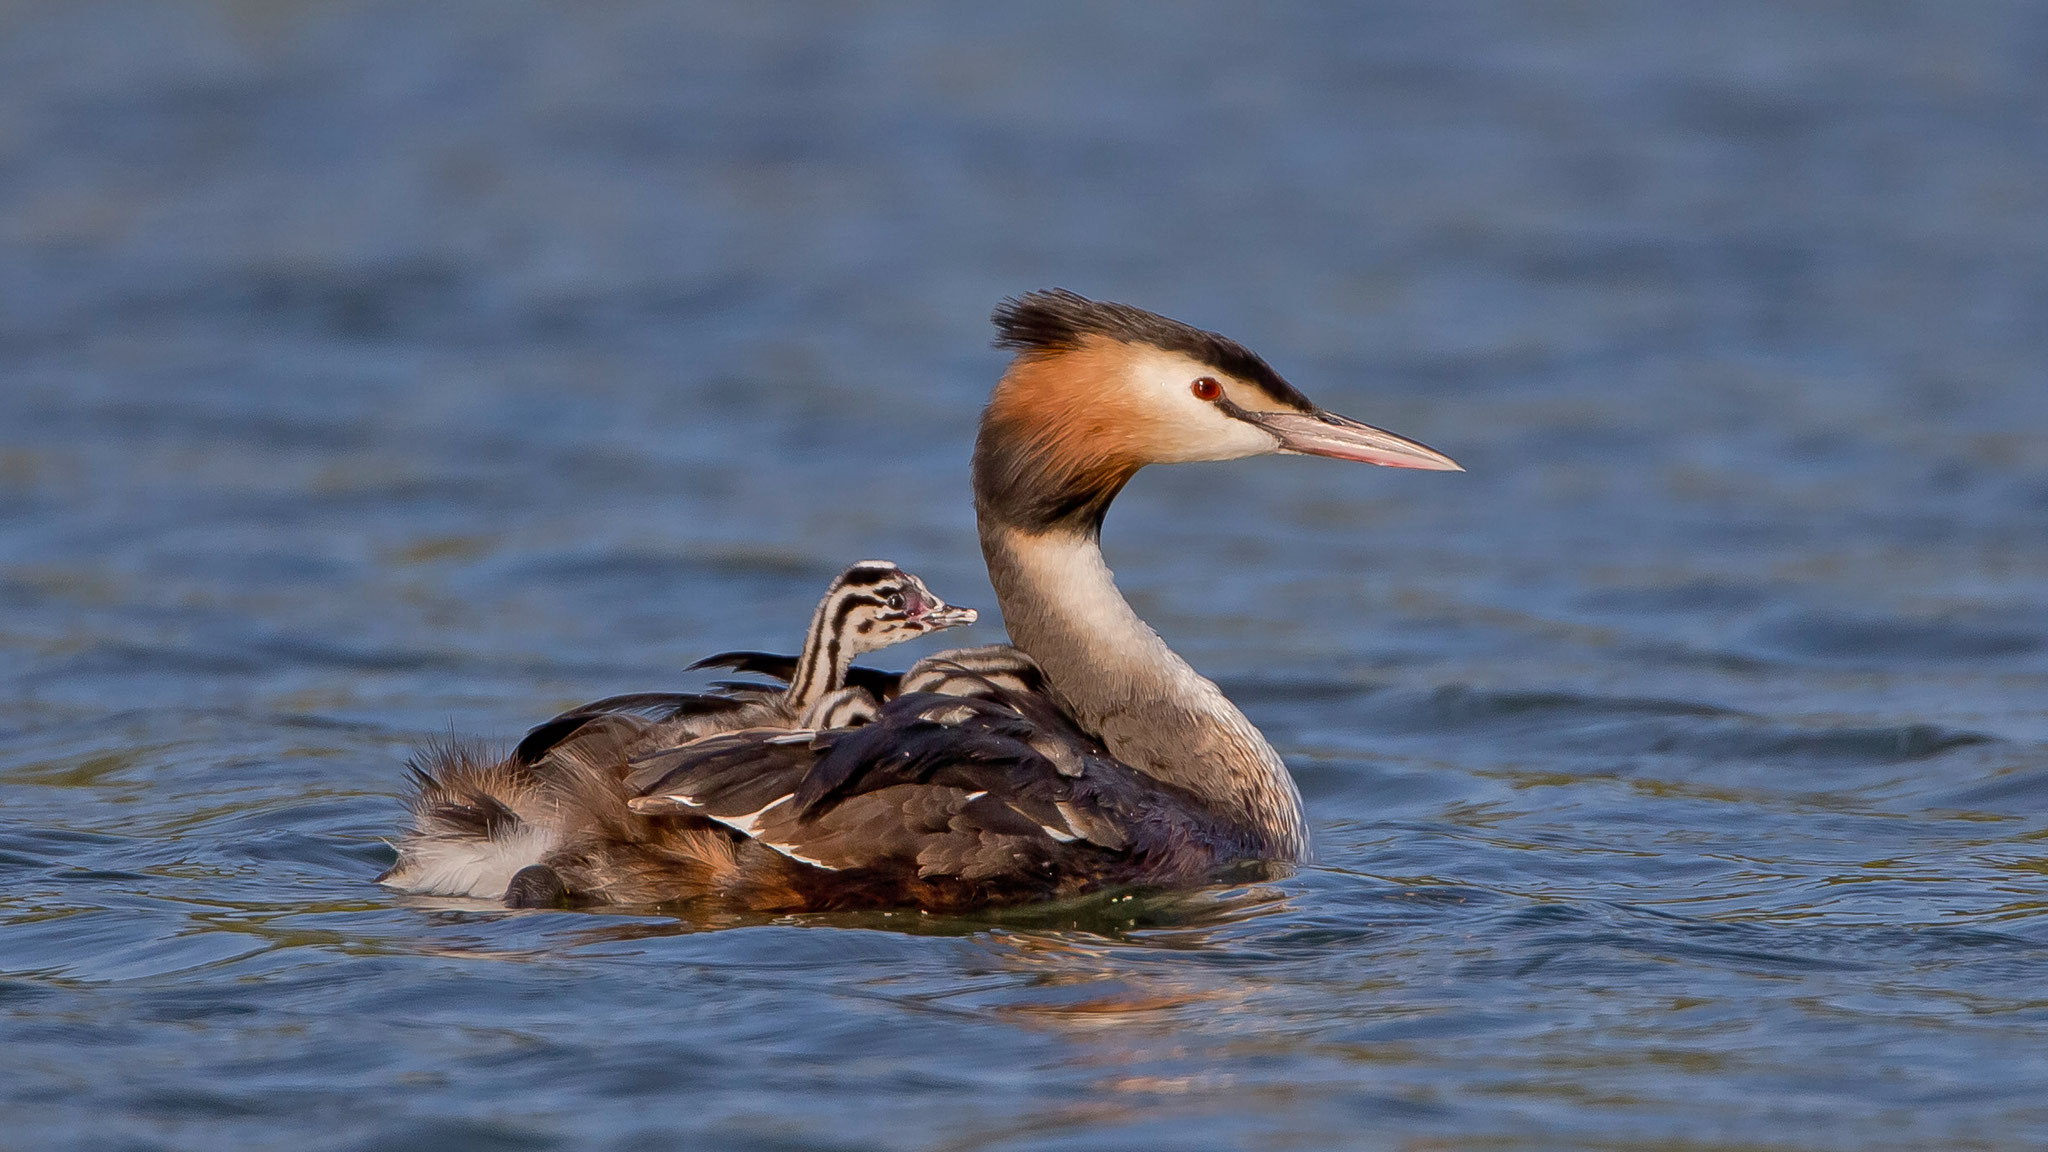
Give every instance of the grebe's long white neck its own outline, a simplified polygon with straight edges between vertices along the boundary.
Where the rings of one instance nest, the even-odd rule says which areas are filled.
[[[1305,854],[1309,840],[1298,790],[1280,758],[1250,721],[1211,681],[1201,676],[1137,615],[1117,589],[1093,533],[1029,532],[983,521],[981,544],[1012,642],[1039,662],[1057,699],[1119,759],[1157,779],[1187,789],[1246,822],[1270,860],[1298,860]]]

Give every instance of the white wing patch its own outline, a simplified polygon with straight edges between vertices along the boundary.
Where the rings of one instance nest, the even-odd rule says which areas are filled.
[[[759,840],[765,845],[785,856],[801,863],[828,871],[839,871],[839,868],[800,854],[787,847],[765,840]]]
[[[804,864],[829,871],[839,871],[840,869],[816,859],[805,856],[785,845],[764,837],[759,830],[759,821],[766,815],[789,801],[793,796],[785,795],[751,813],[732,816],[722,816],[706,812],[705,817],[733,829],[780,854]],[[676,802],[701,811],[703,805],[689,796],[669,795],[658,798]]]
[[[1057,842],[1065,843],[1075,841],[1079,837],[1070,831],[1062,828],[1057,828],[1047,824],[1040,824],[1041,829],[1049,836]]]
[[[757,822],[765,814],[788,801],[791,796],[782,796],[752,813],[729,817],[706,813],[707,817],[752,838],[758,838]],[[699,804],[687,798],[678,798],[694,807],[702,808]]]

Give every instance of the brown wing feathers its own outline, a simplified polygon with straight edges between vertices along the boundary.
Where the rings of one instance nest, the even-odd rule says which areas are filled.
[[[510,758],[487,766],[482,757],[443,758],[419,786],[419,799],[445,833],[489,838],[515,828],[527,803],[544,803],[556,834],[536,888],[576,901],[654,905],[710,897],[762,910],[907,905],[941,909],[1064,896],[1104,886],[1190,883],[1243,854],[1232,825],[1192,795],[1143,776],[1111,757],[1044,694],[1037,666],[1013,648],[994,646],[938,654],[890,682],[911,690],[886,701],[868,725],[823,731],[749,728],[691,739],[690,716],[722,716],[749,705],[746,699],[681,693],[647,693],[613,697],[573,709],[534,729]],[[785,659],[742,653],[713,659],[745,672],[775,676]],[[510,808],[495,798],[521,796]]]
[[[755,730],[712,737],[647,759],[635,779],[651,781],[632,805],[638,811],[678,811],[710,816],[799,862],[838,872],[862,872],[870,886],[892,875],[900,885],[919,885],[919,902],[985,901],[995,889],[1012,896],[1047,896],[1112,883],[1164,883],[1212,869],[1231,838],[1227,826],[1196,799],[1160,787],[1112,759],[1042,699],[991,685],[986,699],[913,692],[884,705],[877,722],[861,728],[815,735]],[[1066,755],[1046,755],[1047,745],[1058,745]]]

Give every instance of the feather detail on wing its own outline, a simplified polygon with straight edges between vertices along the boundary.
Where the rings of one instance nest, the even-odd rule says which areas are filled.
[[[1145,777],[1113,758],[1044,696],[1011,688],[1037,672],[1027,662],[987,660],[987,675],[966,662],[935,657],[906,674],[904,684],[929,683],[952,692],[910,691],[882,705],[875,721],[858,728],[810,732],[759,728],[719,734],[637,758],[626,782],[634,812],[706,816],[793,860],[836,872],[897,873],[915,881],[980,885],[1049,895],[1111,875],[1126,883],[1170,882],[1205,871],[1237,853],[1229,824],[1192,795]]]

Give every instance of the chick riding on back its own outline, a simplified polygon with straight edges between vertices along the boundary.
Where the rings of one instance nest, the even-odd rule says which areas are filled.
[[[829,729],[868,722],[895,688],[896,676],[853,666],[853,659],[935,631],[974,623],[976,610],[951,606],[931,592],[921,579],[890,562],[870,560],[853,564],[835,578],[814,613],[801,653],[795,658],[748,652],[719,654],[690,667],[727,667],[789,681],[784,689],[758,683],[724,683],[716,693],[641,693],[611,697],[573,708],[532,729],[508,757],[491,762],[469,747],[429,748],[414,764],[413,830],[401,841],[399,862],[379,879],[388,886],[425,894],[518,898],[511,884],[543,841],[552,850],[564,839],[550,832],[549,809],[559,809],[565,780],[589,789],[588,775],[560,766],[577,760],[576,751],[627,743],[649,748],[674,748],[711,735],[744,730]],[[546,877],[528,872],[524,886],[544,885]]]

